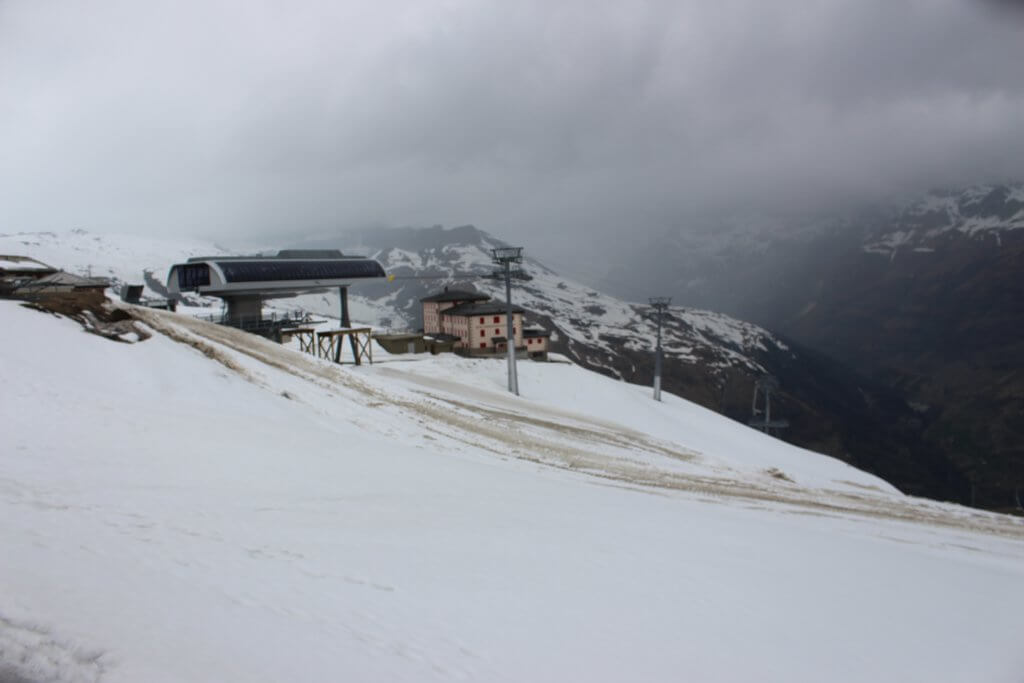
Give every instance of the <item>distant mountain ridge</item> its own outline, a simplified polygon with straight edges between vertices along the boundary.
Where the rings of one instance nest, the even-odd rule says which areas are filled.
[[[951,464],[958,475],[949,481],[959,501],[1012,509],[1024,495],[1024,320],[1024,183],[1003,183],[932,192],[898,205],[850,212],[803,222],[752,222],[747,226],[732,224],[724,236],[685,229],[645,246],[643,253],[625,253],[623,268],[634,274],[636,289],[657,285],[689,305],[708,306],[757,323],[840,362],[905,396],[917,409],[922,420],[920,442]],[[635,268],[644,261],[650,268]]]
[[[364,285],[352,293],[354,297],[388,300],[406,327],[421,328],[420,299],[447,285],[468,286],[503,301],[504,283],[493,278],[496,268],[491,261],[491,249],[508,245],[472,225],[454,228],[380,229],[340,235],[346,253],[359,251],[379,260],[396,281]],[[514,301],[529,310],[528,321],[556,333],[558,342],[569,355],[604,367],[620,378],[634,374],[635,368],[624,369],[610,359],[621,351],[650,352],[657,329],[648,306],[622,301],[563,277],[527,254],[521,268],[531,279],[514,281]],[[784,352],[788,347],[764,328],[713,312],[678,308],[665,321],[664,338],[665,354],[686,363],[701,362],[714,369],[742,367],[754,372],[765,372],[757,356],[769,350]]]
[[[980,185],[957,191],[933,191],[890,215],[880,226],[869,228],[864,237],[863,250],[893,256],[899,249],[910,249],[922,252],[929,252],[951,244],[958,238],[981,240],[991,239],[998,245],[1006,232],[1024,229],[1024,184]]]

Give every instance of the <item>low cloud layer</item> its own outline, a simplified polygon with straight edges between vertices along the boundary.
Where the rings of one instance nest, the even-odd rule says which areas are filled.
[[[546,245],[676,228],[715,213],[802,211],[962,184],[1024,177],[1024,22],[1014,3],[973,0],[831,0],[766,4],[755,0],[574,2],[394,1],[352,4],[342,2],[107,0],[85,3],[6,0],[0,7],[0,232],[77,227],[149,234],[171,232],[238,240],[301,235],[369,225],[476,224],[506,238]]]

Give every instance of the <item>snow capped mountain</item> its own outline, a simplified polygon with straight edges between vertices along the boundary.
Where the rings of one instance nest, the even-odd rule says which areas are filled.
[[[913,459],[923,464],[915,474],[888,472],[888,479],[929,495],[1009,509],[1015,505],[1024,481],[1020,416],[1024,400],[1024,375],[1020,371],[1024,292],[1024,183],[980,185],[951,191],[936,191],[897,205],[867,208],[790,225],[753,220],[746,231],[733,227],[727,240],[686,226],[679,231],[686,237],[642,245],[624,258],[636,288],[649,288],[662,281],[676,286],[665,291],[694,306],[709,307],[762,325],[782,335],[805,363],[816,350],[916,406],[917,417],[902,415],[895,451],[921,450]],[[830,411],[841,422],[846,422],[850,404],[841,411]],[[651,268],[637,267],[651,258],[655,254]],[[825,387],[817,399],[829,401]]]
[[[504,281],[492,277],[496,269],[491,260],[491,250],[507,244],[469,225],[454,229],[376,230],[340,236],[348,245],[345,251],[360,251],[378,259],[395,278],[394,282],[353,289],[354,298],[386,303],[395,313],[391,326],[421,327],[419,299],[448,285],[469,286],[500,300],[505,300]],[[622,363],[631,354],[648,354],[653,349],[657,326],[648,306],[619,300],[557,274],[528,253],[521,268],[530,280],[514,280],[513,302],[528,309],[527,323],[541,326],[554,333],[553,343],[570,357],[593,366],[604,368],[619,378],[633,378],[638,370],[637,362]],[[667,356],[681,363],[699,365],[712,371],[741,368],[752,373],[766,372],[760,357],[768,351],[786,351],[786,345],[763,328],[717,313],[675,306],[664,321],[663,344]],[[338,310],[330,298],[325,299],[323,313]]]
[[[1024,228],[1024,184],[1008,185],[982,185],[955,192],[949,191],[934,191],[908,205],[891,216],[880,225],[870,228],[865,238],[863,250],[891,256],[900,249],[921,252],[930,252],[957,237],[994,240],[997,244],[1001,243],[1001,232]]]
[[[0,442],[0,587],[0,680],[98,683],[196,681],[551,681],[694,680],[1015,682],[1021,669],[1018,622],[1024,606],[1024,531],[1018,519],[902,496],[882,481],[843,463],[774,440],[669,394],[656,404],[645,389],[564,364],[523,363],[521,398],[506,394],[502,363],[449,356],[379,356],[375,365],[341,367],[239,331],[162,311],[128,307],[154,335],[131,346],[84,334],[75,322],[0,300],[0,326],[20,333],[0,335],[0,413],[7,418]]]

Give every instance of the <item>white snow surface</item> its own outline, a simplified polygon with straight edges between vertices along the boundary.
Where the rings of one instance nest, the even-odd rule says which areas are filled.
[[[204,255],[227,255],[229,251],[211,242],[199,239],[141,237],[136,235],[96,233],[80,229],[63,232],[43,232],[0,234],[0,253],[29,256],[52,266],[75,274],[109,278],[115,286],[122,284],[143,284],[145,271],[150,271],[159,282],[164,282],[171,264],[186,261],[189,257]],[[161,295],[147,287],[146,294],[153,297]]]
[[[902,496],[878,479],[832,459],[788,446],[673,396],[657,405],[645,389],[599,376],[567,363],[520,363],[521,398],[506,394],[501,361],[383,354],[374,366],[337,366],[241,333],[170,313],[134,309],[157,334],[139,344],[118,344],[84,332],[77,323],[0,300],[0,338],[0,520],[0,674],[40,681],[676,681],[1019,681],[1024,662],[1020,638],[1024,599],[1024,529],[1021,520]]]

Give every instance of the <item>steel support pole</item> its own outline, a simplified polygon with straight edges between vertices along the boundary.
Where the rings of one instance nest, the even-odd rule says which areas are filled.
[[[510,392],[518,396],[519,394],[516,368],[514,327],[511,297],[511,265],[509,261],[505,261],[504,264],[506,291],[507,315],[507,332],[508,388]]]
[[[654,400],[661,401],[661,386],[662,364],[662,315],[663,309],[659,306],[657,320],[657,338],[655,354],[655,367],[653,391]]]
[[[348,304],[348,295],[347,286],[341,286],[339,289],[340,314],[339,327],[344,328],[351,327]]]
[[[341,312],[340,310],[341,318],[338,325],[342,328],[350,328],[351,324],[348,301],[348,286],[340,286],[339,293]],[[356,341],[353,335],[347,335],[356,365],[360,365],[360,359]],[[338,347],[339,349],[338,353],[340,357],[342,343],[339,339]]]

